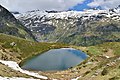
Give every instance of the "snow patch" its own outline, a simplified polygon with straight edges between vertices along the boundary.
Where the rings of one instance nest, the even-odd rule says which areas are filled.
[[[82,76],[78,77],[70,80],[77,80]]]
[[[38,79],[26,78],[18,77],[20,78],[16,77],[11,78],[9,77],[1,77],[0,75],[0,80],[40,80]]]
[[[32,72],[25,70],[21,69],[17,63],[18,62],[10,61],[6,61],[0,60],[1,63],[17,71],[20,71],[21,73],[25,73],[25,74],[39,78],[44,79],[49,79],[45,76],[39,75],[40,74]],[[0,78],[0,80],[1,80],[1,79]]]

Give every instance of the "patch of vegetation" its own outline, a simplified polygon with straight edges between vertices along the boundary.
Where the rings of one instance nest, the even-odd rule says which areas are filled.
[[[101,74],[102,76],[107,75],[108,71],[106,68],[104,68]]]
[[[120,78],[120,77],[115,76],[115,77],[110,78],[109,80],[119,80]]]
[[[120,42],[105,42],[105,43],[93,46],[91,46],[87,47],[86,51],[91,54],[96,55],[100,55],[101,53],[101,55],[108,52],[110,50],[114,51],[111,53],[118,56],[120,56]]]

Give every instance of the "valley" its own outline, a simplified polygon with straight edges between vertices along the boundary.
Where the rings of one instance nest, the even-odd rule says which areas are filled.
[[[96,10],[76,11],[65,11],[61,12],[53,11],[38,11],[40,10],[29,11],[25,13],[17,13],[19,14],[13,16],[8,10],[1,6],[0,7],[0,79],[3,80],[119,80],[120,78],[120,34],[120,18],[119,7],[112,10],[106,11],[108,10]],[[50,65],[54,63],[54,60],[58,61],[57,60],[59,55],[60,61],[56,62],[64,63],[63,67],[65,67],[66,64],[71,65],[67,63],[69,63],[70,59],[72,63],[75,63],[75,60],[77,61],[77,64],[70,66],[69,66],[63,70],[63,69],[61,71],[57,70],[46,71],[30,69],[28,70],[22,69],[22,65],[31,59],[43,55],[52,50],[58,50],[58,51],[58,52],[50,52],[48,55],[49,57],[44,56],[41,60],[45,60],[40,64],[39,60],[35,61],[37,65],[38,63],[41,68],[41,64],[45,64],[44,68],[50,66],[46,66],[49,62],[45,62],[47,59],[47,61],[51,61]],[[33,67],[37,67],[35,64],[29,64]],[[80,53],[85,53],[87,56],[88,54],[87,59],[84,55]],[[80,55],[84,56],[83,58],[80,56],[76,58],[75,57],[79,55]],[[66,51],[60,51],[59,50],[63,49],[68,50]],[[54,67],[58,66],[59,67],[60,66],[56,63]],[[49,55],[53,54],[51,58]],[[81,61],[81,58],[85,60]],[[60,56],[61,56],[63,57],[61,59]],[[77,52],[76,51],[73,50],[77,50]],[[82,51],[79,53],[78,53],[80,51]],[[55,55],[57,53],[57,56]],[[76,59],[72,60],[74,58]]]

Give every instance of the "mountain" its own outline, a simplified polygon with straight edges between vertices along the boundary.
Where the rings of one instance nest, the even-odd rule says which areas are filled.
[[[66,11],[62,12],[54,11],[38,11],[40,10],[30,11],[23,14],[18,14],[18,12],[16,17],[16,12],[11,12],[15,15],[14,16],[7,10],[1,6],[0,7],[0,80],[30,80],[34,80],[38,79],[42,80],[46,78],[49,78],[45,80],[51,80],[55,79],[62,80],[95,80],[119,80],[120,78],[120,41],[120,15],[119,10],[118,8],[111,10],[108,11],[104,10],[87,10],[82,12],[72,11]],[[80,50],[84,52],[89,55],[89,58],[88,58],[84,61],[78,65],[70,68],[70,69],[63,71],[53,71],[52,74],[48,71],[49,72],[35,71],[31,70],[29,71],[21,69],[20,66],[27,60],[28,60],[33,57],[41,54],[49,50],[53,49],[66,48],[70,48],[68,47]],[[40,41],[45,41],[43,42],[36,42],[25,39],[34,39],[34,38],[29,30],[31,30],[34,35],[35,35],[37,40]],[[60,42],[72,44],[77,45],[83,45],[81,46],[77,46],[69,45],[58,43],[45,43],[49,41],[52,42]],[[93,46],[89,46],[89,45],[95,45]],[[87,47],[82,47],[82,46],[86,46]],[[100,44],[98,43],[102,43],[104,44]],[[98,44],[100,45],[97,45],[94,44]],[[22,38],[17,38],[20,37]]]
[[[119,42],[120,40],[120,16],[119,9],[115,8],[114,11],[108,10],[93,10],[93,9],[82,11],[74,11],[52,12],[41,11],[37,10],[31,11],[21,14],[20,15],[16,17],[20,21],[30,30],[31,30],[34,35],[35,35],[37,40],[41,42],[61,42],[76,45],[88,46],[93,45],[99,44],[105,42]]]
[[[32,34],[30,30],[29,30],[25,27],[23,26],[25,25],[20,24],[22,23],[18,21],[12,14],[13,13],[11,13],[6,9],[0,5],[0,33],[2,33],[15,36],[23,38],[28,39],[34,40],[34,36]]]
[[[108,10],[111,12],[118,13],[119,15],[120,11],[120,5],[118,5],[118,7],[111,9]]]

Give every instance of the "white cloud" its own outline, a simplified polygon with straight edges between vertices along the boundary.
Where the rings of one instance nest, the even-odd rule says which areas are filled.
[[[66,10],[78,4],[79,3],[81,3],[85,0],[0,0],[0,4],[1,4],[8,9],[12,11],[18,11],[23,12],[32,10],[36,9],[43,10]]]
[[[92,2],[87,5],[91,7],[95,7],[99,6],[105,2],[102,0],[96,1],[96,0]]]
[[[119,5],[120,5],[120,0],[94,0],[94,1],[88,4],[88,6],[93,7],[101,6],[103,9],[115,8],[116,7]]]

